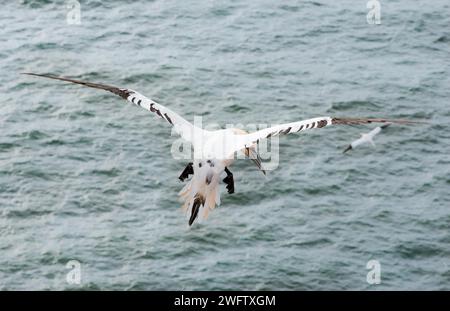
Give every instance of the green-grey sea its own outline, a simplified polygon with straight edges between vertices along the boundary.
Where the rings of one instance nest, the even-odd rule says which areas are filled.
[[[73,1],[1,1],[0,16],[0,290],[437,290],[450,290],[450,2],[443,0],[430,1],[380,0],[381,25],[367,23],[367,0],[313,1],[226,0],[208,1],[80,1],[79,20]],[[375,138],[376,147],[362,146],[343,154],[344,147],[375,126],[336,126],[280,137],[279,166],[264,177],[250,161],[239,160],[230,168],[235,178],[235,193],[229,196],[222,184],[222,204],[201,223],[189,227],[176,196],[184,184],[178,178],[188,161],[173,159],[170,152],[174,137],[167,123],[112,94],[62,82],[21,75],[21,72],[47,73],[134,89],[193,121],[194,116],[203,116],[203,124],[278,124],[320,116],[400,118],[427,121],[427,125],[392,125]],[[367,281],[373,270],[372,259],[378,264],[379,282]],[[73,260],[79,263],[79,281],[69,278],[77,267],[66,264]]]

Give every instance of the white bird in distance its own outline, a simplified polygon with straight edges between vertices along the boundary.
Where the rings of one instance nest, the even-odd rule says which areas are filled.
[[[375,142],[374,144],[373,138],[383,130],[392,124],[388,123],[381,126],[378,126],[368,133],[361,133],[361,137],[358,139],[352,142],[343,152],[344,153],[350,150],[355,148],[360,145],[370,143],[374,148],[375,146]]]
[[[262,172],[261,161],[256,148],[260,141],[274,136],[295,133],[318,128],[322,128],[333,125],[353,125],[377,123],[391,123],[404,124],[421,123],[407,120],[392,120],[376,118],[346,118],[325,116],[278,125],[250,133],[237,128],[212,131],[206,130],[195,126],[173,111],[133,90],[125,88],[120,88],[108,85],[88,82],[46,74],[24,73],[24,74],[69,82],[93,88],[109,91],[136,105],[148,110],[174,127],[176,132],[185,140],[191,143],[194,149],[194,157],[193,162],[189,163],[178,178],[183,181],[193,174],[191,179],[179,193],[180,199],[184,202],[183,207],[189,218],[189,226],[201,215],[202,219],[207,217],[209,211],[220,205],[220,190],[219,185],[222,173],[227,175],[222,181],[227,184],[228,193],[234,193],[234,183],[233,176],[228,168],[233,162],[235,152],[242,152],[255,163]]]

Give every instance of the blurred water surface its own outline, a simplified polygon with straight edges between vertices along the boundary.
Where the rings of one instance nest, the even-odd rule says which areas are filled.
[[[371,289],[450,289],[450,144],[449,124],[450,66],[450,4],[443,0],[419,3],[408,1],[381,1],[381,25],[368,25],[366,1],[240,1],[81,1],[81,25],[67,25],[64,1],[5,1],[0,12],[0,255],[0,289],[41,289],[208,290],[231,289],[254,290]],[[431,124],[416,126],[394,126],[376,138],[377,148],[360,148],[343,155],[344,146],[372,127],[334,127],[280,138],[280,165],[265,178],[248,161],[238,161],[233,167],[237,192],[231,196],[223,192],[222,205],[211,214],[208,220],[189,229],[176,197],[183,184],[176,178],[187,163],[170,158],[170,128],[152,115],[104,92],[18,74],[27,71],[58,74],[135,89],[193,120],[193,115],[202,115],[205,125],[214,123],[273,124],[324,115],[428,119]],[[66,263],[72,259],[80,261],[82,274],[80,286],[66,283]],[[380,285],[368,285],[366,263],[373,258],[381,263],[382,281]]]

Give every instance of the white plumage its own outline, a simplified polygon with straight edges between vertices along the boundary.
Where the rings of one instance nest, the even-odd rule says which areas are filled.
[[[358,139],[352,142],[343,152],[344,153],[361,145],[366,144],[371,144],[374,148],[375,146],[375,142],[374,144],[373,138],[378,134],[384,129],[388,127],[391,123],[388,123],[382,126],[378,126],[368,133],[361,133],[361,137]]]
[[[273,136],[292,133],[339,124],[352,125],[374,123],[397,123],[401,124],[418,123],[406,120],[347,118],[318,117],[306,120],[278,125],[251,133],[247,133],[239,129],[225,129],[214,131],[205,130],[195,126],[176,113],[133,90],[124,88],[119,88],[112,86],[43,74],[25,73],[30,75],[65,81],[112,92],[126,100],[151,112],[175,127],[175,131],[184,139],[192,144],[194,151],[194,161],[188,165],[179,178],[183,181],[192,174],[192,178],[179,193],[180,198],[183,202],[183,208],[189,216],[189,226],[199,217],[204,218],[208,217],[208,212],[220,204],[220,183],[223,173],[228,174],[224,180],[230,194],[234,192],[234,183],[233,176],[228,168],[233,162],[235,152],[243,152],[256,164],[261,171],[265,173],[261,165],[261,160],[257,152],[256,147],[260,140],[269,138]],[[382,129],[377,128],[351,144],[355,146],[367,141],[371,142],[373,137]]]

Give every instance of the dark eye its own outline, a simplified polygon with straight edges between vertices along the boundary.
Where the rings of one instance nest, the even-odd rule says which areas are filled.
[[[202,167],[202,163],[201,162],[198,164],[200,169]]]

